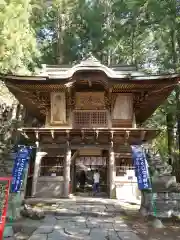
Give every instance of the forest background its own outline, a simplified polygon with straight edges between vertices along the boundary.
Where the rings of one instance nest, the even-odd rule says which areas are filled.
[[[132,64],[137,66],[137,68],[147,72],[147,74],[157,74],[180,73],[180,0],[56,0],[52,1],[38,0],[0,0],[0,70],[1,74],[7,73],[26,74],[33,74],[43,63],[48,64],[75,64],[91,53],[103,63],[107,65],[118,64]],[[151,148],[154,153],[159,153],[164,161],[168,161],[173,162],[174,168],[180,168],[180,86],[177,86],[168,99],[162,106],[160,106],[150,119],[142,125],[147,127],[158,128],[162,130],[158,138],[151,144]],[[0,91],[1,98],[8,99],[8,93],[3,84]]]

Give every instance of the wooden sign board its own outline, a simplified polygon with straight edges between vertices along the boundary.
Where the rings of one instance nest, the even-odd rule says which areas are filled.
[[[94,110],[95,109],[103,109],[105,108],[104,93],[105,92],[77,92],[76,95],[76,109]]]
[[[116,120],[131,120],[133,116],[133,101],[132,94],[124,94],[120,93],[116,95],[118,96],[117,97],[115,101],[113,112],[113,116],[112,118]]]
[[[81,157],[76,159],[76,165],[81,165],[90,166],[88,165],[95,166],[101,166],[106,165],[106,157],[100,157],[93,156],[89,157]]]
[[[54,124],[65,124],[66,122],[66,102],[65,93],[63,92],[52,92],[51,95],[51,123]]]

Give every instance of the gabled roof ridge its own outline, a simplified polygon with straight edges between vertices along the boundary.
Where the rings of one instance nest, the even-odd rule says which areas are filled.
[[[109,66],[103,64],[95,57],[90,53],[90,54],[81,61],[79,63],[70,65],[65,64],[59,65],[50,65],[42,64],[42,68],[40,72],[40,76],[54,77],[63,78],[67,78],[72,77],[73,74],[78,71],[94,71],[92,70],[100,71],[104,72],[108,77],[117,79],[118,78],[128,78],[131,76],[143,76],[146,74],[143,72],[138,71],[136,66],[135,65],[121,64],[113,64]]]

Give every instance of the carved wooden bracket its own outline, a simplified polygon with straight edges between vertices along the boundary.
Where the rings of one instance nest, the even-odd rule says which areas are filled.
[[[25,96],[27,100],[30,100],[30,102],[38,107],[41,114],[46,115],[46,110],[50,108],[50,98],[49,94],[45,95],[43,95],[38,91],[36,91],[32,93],[30,92],[26,93],[26,96]]]
[[[141,103],[145,101],[148,96],[148,92],[144,91],[146,92],[135,93],[133,96],[133,107],[134,109],[138,108]]]
[[[75,100],[72,96],[68,95],[66,98],[67,105],[68,107],[73,109],[74,107],[75,109]]]
[[[37,91],[34,91],[32,95],[36,102],[37,102],[43,106],[49,106],[50,104],[50,95],[48,94],[44,95],[43,96],[41,92]]]

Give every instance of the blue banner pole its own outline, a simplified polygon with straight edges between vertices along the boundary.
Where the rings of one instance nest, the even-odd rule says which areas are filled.
[[[134,164],[135,170],[135,174],[137,178],[138,184],[139,191],[140,190],[151,189],[151,183],[149,174],[147,161],[146,156],[141,146],[135,145],[136,146],[131,146],[132,150],[133,166]]]
[[[148,166],[147,159],[146,155],[142,146],[131,146],[132,150],[133,162],[135,168],[135,172],[138,182],[138,187],[141,191],[144,190],[148,190],[150,191],[152,195],[151,200],[154,216],[157,217],[157,211],[155,201],[155,193],[153,193],[152,186],[152,180],[150,175],[149,172]]]
[[[17,153],[16,156],[13,169],[12,176],[13,177],[11,187],[11,191],[14,192],[19,192],[22,185],[23,179],[23,174],[27,164],[28,164],[32,150],[32,148],[31,147],[27,147],[23,146],[19,148]]]

